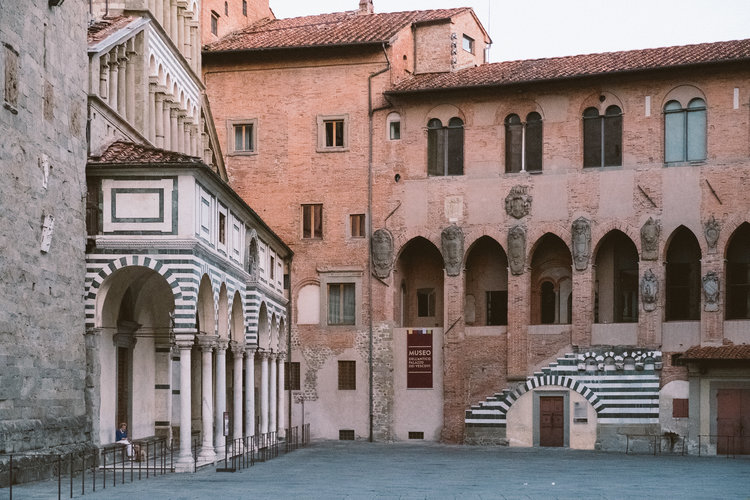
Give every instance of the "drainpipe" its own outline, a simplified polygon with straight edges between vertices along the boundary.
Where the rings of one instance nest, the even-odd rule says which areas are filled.
[[[291,328],[292,320],[293,303],[292,302],[292,266],[293,254],[289,259],[288,265],[289,279],[289,294],[287,310],[287,364],[284,366],[290,366],[292,358]],[[293,428],[292,421],[292,391],[289,389],[287,397],[287,417],[286,421],[289,429]],[[289,383],[289,377],[285,376],[285,380]],[[287,444],[289,441],[289,435],[286,436]],[[288,374],[292,372],[287,369]],[[282,386],[281,390],[285,390]],[[304,414],[302,417],[304,422]]]
[[[390,70],[390,63],[386,49],[386,44],[383,42],[382,47],[386,60],[386,67],[369,75],[368,78],[368,124],[369,130],[368,149],[368,201],[367,214],[369,230],[368,231],[368,282],[369,298],[368,302],[369,334],[368,364],[369,372],[369,442],[373,442],[373,414],[374,398],[373,375],[373,307],[372,303],[373,297],[372,260],[370,255],[371,249],[370,250],[372,235],[372,209],[373,187],[373,117],[374,111],[372,103],[372,79],[377,76]]]

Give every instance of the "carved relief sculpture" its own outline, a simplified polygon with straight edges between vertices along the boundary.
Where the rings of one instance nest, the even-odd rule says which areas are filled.
[[[508,232],[508,247],[509,265],[512,275],[519,275],[523,274],[525,265],[525,235],[525,229],[521,226],[515,226]]]
[[[659,222],[651,217],[648,219],[641,229],[641,260],[657,260],[658,256],[658,245],[661,228]]]
[[[590,223],[585,217],[580,217],[572,223],[572,243],[574,264],[577,271],[582,271],[587,268],[591,252],[591,234]]]
[[[719,278],[716,272],[710,270],[702,279],[703,290],[705,299],[705,303],[704,310],[708,312],[713,312],[718,311],[719,307],[718,305],[719,289],[720,291],[719,282]]]
[[[704,225],[704,233],[710,254],[716,252],[716,245],[718,241],[720,233],[720,227],[719,223],[715,219],[713,214],[708,221]]]
[[[656,307],[658,292],[658,282],[656,277],[653,272],[649,269],[644,274],[641,280],[641,299],[644,311],[653,311]]]
[[[393,257],[393,239],[391,234],[385,227],[374,231],[371,242],[372,262],[375,276],[381,279],[386,279],[389,275],[392,267]]]
[[[50,214],[44,215],[42,230],[42,238],[40,248],[41,252],[48,253],[50,249],[52,236],[54,229],[54,216]]]
[[[456,276],[460,274],[463,256],[464,244],[464,236],[462,231],[457,225],[451,225],[443,230],[441,236],[441,242],[445,268],[446,272],[449,276]]]
[[[505,200],[505,207],[507,213],[517,219],[519,219],[529,214],[532,200],[532,196],[527,193],[527,186],[518,185],[511,188],[510,192]]]

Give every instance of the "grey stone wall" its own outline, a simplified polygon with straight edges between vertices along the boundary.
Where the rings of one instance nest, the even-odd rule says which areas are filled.
[[[0,454],[67,448],[90,441],[89,419],[86,413],[84,391],[86,367],[83,308],[85,227],[86,99],[87,56],[86,52],[87,2],[68,1],[59,7],[50,7],[47,0],[0,0],[0,161],[3,177],[0,187]]]

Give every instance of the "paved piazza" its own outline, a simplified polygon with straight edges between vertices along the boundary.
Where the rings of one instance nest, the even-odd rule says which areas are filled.
[[[333,441],[314,443],[310,446],[236,473],[216,473],[213,467],[200,469],[196,474],[175,474],[129,483],[80,497],[80,486],[76,485],[75,498],[96,499],[288,499],[439,499],[448,498],[471,499],[644,499],[750,499],[750,458],[633,455],[561,449],[529,449],[428,444],[390,444]],[[57,483],[45,482],[14,488],[14,500],[56,498]],[[67,484],[63,481],[63,498],[68,498]],[[1,489],[0,500],[7,498],[8,489]]]

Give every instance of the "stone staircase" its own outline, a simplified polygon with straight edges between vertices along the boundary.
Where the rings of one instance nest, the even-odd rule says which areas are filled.
[[[491,396],[466,411],[465,424],[466,428],[505,428],[507,412],[516,400],[529,391],[542,386],[562,386],[578,392],[589,401],[596,411],[599,424],[659,424],[659,384],[662,356],[660,351],[619,347],[607,347],[579,353],[569,353],[513,386]]]

